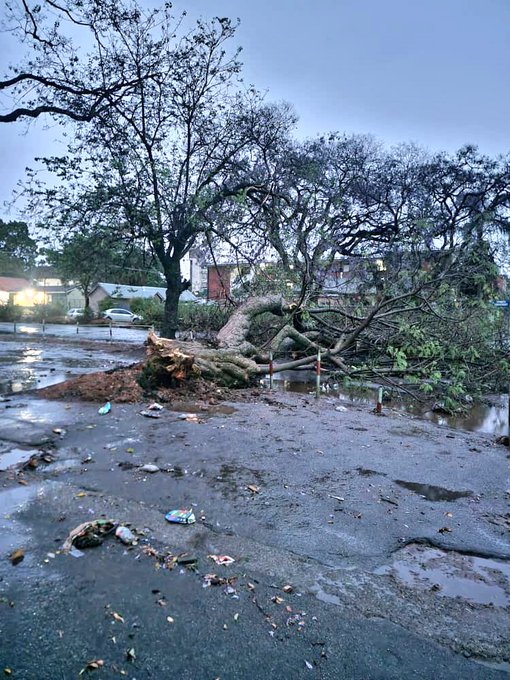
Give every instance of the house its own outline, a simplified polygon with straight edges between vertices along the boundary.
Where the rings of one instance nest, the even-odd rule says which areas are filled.
[[[115,299],[115,305],[121,308],[128,309],[131,300],[135,298],[150,299],[154,298],[163,303],[166,298],[166,288],[162,287],[144,286],[137,286],[108,283],[98,283],[89,296],[90,307],[96,314],[99,310],[99,303],[103,300],[108,297]],[[184,291],[180,297],[180,301],[191,302],[195,302],[199,299],[189,291]]]
[[[71,285],[67,286],[61,285],[45,285],[37,287],[44,292],[44,296],[48,304],[60,305],[64,308],[68,309],[73,308],[81,308],[85,306],[85,298],[82,292],[75,286]]]
[[[0,277],[0,304],[6,304],[10,303],[21,306],[27,307],[31,307],[37,304],[44,304],[46,300],[44,296],[44,292],[33,287],[28,279],[17,277]]]

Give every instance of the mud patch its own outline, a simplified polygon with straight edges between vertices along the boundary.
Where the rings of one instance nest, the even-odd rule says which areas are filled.
[[[380,576],[389,575],[399,584],[422,591],[427,590],[441,597],[460,598],[475,604],[507,607],[510,603],[510,563],[498,560],[462,554],[421,545],[411,544],[399,551],[397,560],[392,564],[378,568],[374,573]]]
[[[440,486],[437,486],[400,480],[394,480],[396,484],[402,487],[414,492],[428,500],[435,502],[442,501],[450,502],[461,498],[473,496],[473,492],[468,490],[464,491],[453,491]]]

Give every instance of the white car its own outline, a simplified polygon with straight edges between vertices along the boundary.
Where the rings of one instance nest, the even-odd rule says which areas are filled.
[[[72,308],[66,313],[66,317],[69,319],[76,319],[84,316],[85,314],[85,308]]]
[[[143,319],[139,316],[126,309],[120,308],[112,308],[107,310],[103,314],[103,318],[105,318],[115,322],[132,323],[140,322]]]

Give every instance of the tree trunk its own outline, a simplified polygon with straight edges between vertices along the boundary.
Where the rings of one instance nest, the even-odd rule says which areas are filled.
[[[167,286],[163,321],[161,329],[161,336],[166,338],[175,339],[178,328],[178,312],[179,298],[182,291],[182,286],[179,260],[172,260],[165,264],[164,272]]]
[[[247,355],[253,354],[257,351],[246,339],[249,333],[254,317],[266,312],[270,312],[278,316],[282,316],[291,309],[281,295],[269,295],[250,298],[240,306],[232,315],[228,321],[218,333],[217,340],[220,348],[227,349],[233,349],[242,354]]]

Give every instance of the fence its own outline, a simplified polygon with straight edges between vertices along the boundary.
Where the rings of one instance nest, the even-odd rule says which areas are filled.
[[[48,324],[44,320],[40,322],[23,322],[17,321],[0,323],[0,333],[9,334],[16,336],[25,335],[45,338],[49,336],[54,337],[87,339],[96,340],[133,342],[143,340],[149,329],[154,330],[153,326],[131,324],[128,326],[109,322],[109,324],[85,324],[78,322],[74,324]]]

